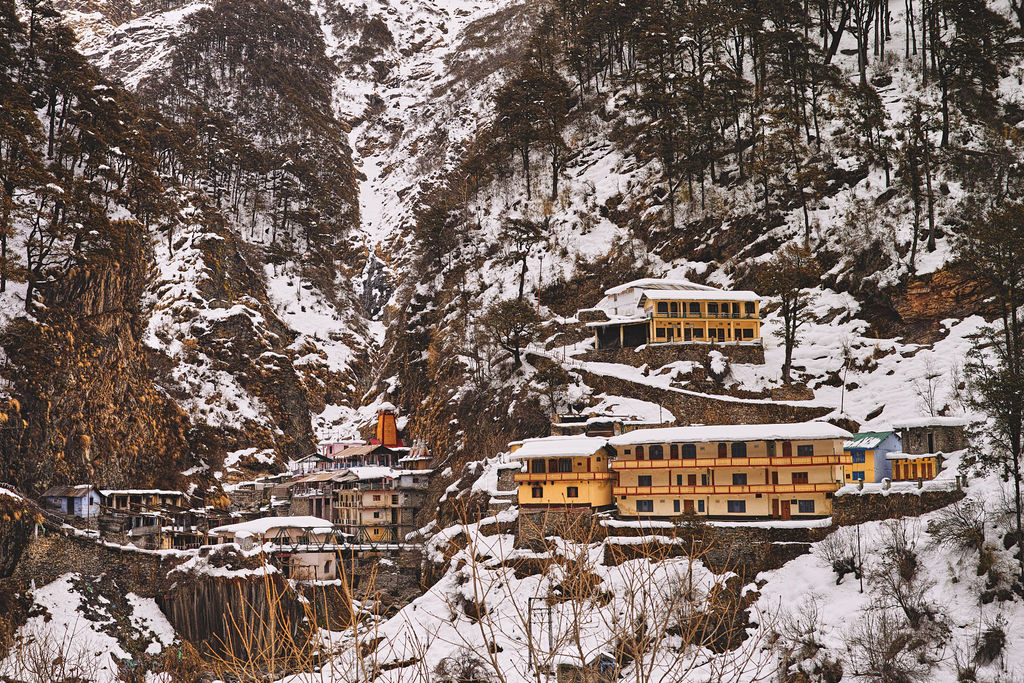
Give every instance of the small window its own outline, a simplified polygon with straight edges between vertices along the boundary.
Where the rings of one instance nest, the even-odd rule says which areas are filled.
[[[331,561],[329,560],[324,563],[323,572],[326,575],[330,573],[331,567]]]
[[[809,484],[808,476],[808,472],[792,472],[792,484]]]
[[[696,444],[683,444],[681,450],[683,459],[696,459]]]
[[[656,329],[656,337],[658,337],[662,338],[666,337],[666,329],[664,328],[660,328],[660,327]]]
[[[670,444],[670,459],[678,459],[679,455],[679,448],[677,444]]]
[[[637,512],[653,513],[653,500],[637,500]]]
[[[651,475],[639,475],[638,478],[638,486],[644,487],[648,487],[652,485],[652,479]]]
[[[532,487],[531,494],[533,498],[543,498],[543,487]]]
[[[866,457],[864,451],[853,451],[852,454],[852,463],[857,464],[862,464],[866,462]]]
[[[668,302],[657,302],[657,312],[663,314],[667,314],[669,309],[668,308]]]
[[[683,475],[681,474],[677,474],[676,483],[677,486],[682,486],[683,484]]]
[[[801,457],[809,457],[814,455],[814,449],[813,445],[799,445],[797,448],[797,455]]]
[[[815,505],[813,500],[799,500],[798,503],[798,512],[803,514],[814,513],[815,509]]]
[[[558,472],[565,473],[572,473],[572,460],[567,458],[563,458],[558,460]]]
[[[706,474],[701,474],[701,486],[707,486],[708,484],[708,475]]]
[[[704,500],[698,500],[697,503],[697,511],[700,512],[704,512],[705,510]]]
[[[717,316],[718,312],[718,302],[709,302],[707,305],[707,311],[709,316]]]
[[[567,487],[567,498],[578,498],[578,487]]]
[[[745,501],[741,500],[728,500],[727,503],[727,509],[729,513],[745,513],[746,510]]]
[[[856,471],[852,473],[852,479],[855,481],[865,481],[865,471]]]
[[[703,339],[704,335],[704,330],[695,328],[693,331],[693,337],[696,339]]]
[[[535,474],[545,473],[545,461],[542,459],[535,459],[531,461],[531,472]]]
[[[689,302],[689,313],[694,314],[700,315],[700,306],[699,302]]]
[[[649,451],[649,458],[652,460],[663,460],[663,446],[659,445],[651,445]]]
[[[732,485],[747,485],[747,473],[732,473]]]
[[[755,302],[744,302],[744,308],[746,316],[753,316],[755,313]]]
[[[673,510],[676,514],[680,512],[680,500],[676,499],[674,500],[673,501]]]
[[[644,446],[636,446],[636,460],[645,460],[644,450]]]
[[[754,335],[754,330],[750,328],[744,328],[742,331],[743,338],[748,339],[752,339]]]
[[[746,457],[746,443],[742,442],[735,442],[731,444],[731,454],[733,458],[742,458]]]

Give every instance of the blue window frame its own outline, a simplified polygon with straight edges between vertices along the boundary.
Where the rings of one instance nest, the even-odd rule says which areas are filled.
[[[814,513],[815,509],[814,500],[798,500],[798,512],[805,514],[810,513]]]
[[[680,512],[680,501],[677,499],[673,501],[673,509],[676,513]]]
[[[653,500],[637,500],[637,512],[653,512]]]
[[[852,479],[855,481],[865,481],[865,471],[856,471],[852,473]]]
[[[866,456],[865,451],[851,451],[853,464],[864,464],[866,461]]]
[[[746,509],[745,501],[741,500],[728,500],[727,503],[727,509],[729,513],[745,513]]]
[[[698,500],[697,503],[697,511],[699,512],[703,512],[705,511],[705,507],[704,500]]]

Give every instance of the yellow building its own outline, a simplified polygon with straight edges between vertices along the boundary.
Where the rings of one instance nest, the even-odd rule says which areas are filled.
[[[743,341],[752,342],[760,339],[759,296],[751,291],[685,291],[643,291],[638,303],[649,321],[649,343],[688,341],[711,341],[724,342]]]
[[[609,320],[587,323],[595,332],[596,349],[629,348],[647,344],[682,342],[734,342],[761,343],[760,297],[753,291],[730,291],[683,281],[659,280],[641,280],[608,290],[605,297],[594,310],[604,311]]]
[[[851,459],[843,453],[843,443],[851,434],[826,422],[793,424],[697,426],[639,430],[612,437],[607,443],[616,452],[612,466],[618,477],[613,493],[620,515],[631,517],[670,517],[689,512],[708,517],[754,517],[784,519],[830,515],[833,495],[844,481],[844,467]]]
[[[891,453],[887,456],[892,466],[892,481],[932,480],[941,469],[941,456],[937,454],[910,454],[901,452]]]
[[[582,436],[554,436],[540,439],[530,439],[510,444],[511,458],[524,462],[524,470],[513,477],[518,484],[518,500],[521,507],[581,506],[602,507],[611,505],[614,473],[609,469],[610,453],[606,438]]]
[[[358,542],[395,542],[401,540],[400,520],[402,504],[400,495],[396,488],[398,472],[390,468],[369,466],[352,468],[341,474],[340,481],[334,492],[333,508],[336,526],[344,533],[350,535]]]

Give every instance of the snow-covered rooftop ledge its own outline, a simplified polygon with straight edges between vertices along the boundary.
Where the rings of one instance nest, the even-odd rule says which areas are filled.
[[[719,520],[698,518],[698,520],[714,527],[727,528],[741,527],[764,528],[820,528],[832,526],[832,517],[825,518],[786,520]],[[667,520],[629,520],[607,519],[600,522],[602,526],[615,529],[624,528],[655,531],[679,528],[684,528],[686,524],[680,524]]]
[[[892,482],[887,487],[885,483],[865,483],[862,488],[857,484],[847,484],[836,491],[835,496],[854,495],[879,495],[904,494],[919,495],[924,492],[946,492],[956,490],[958,487],[955,480],[945,478],[922,481],[919,485],[918,481],[908,481]]]

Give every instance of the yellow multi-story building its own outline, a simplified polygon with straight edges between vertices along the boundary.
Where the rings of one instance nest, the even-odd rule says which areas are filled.
[[[607,447],[608,439],[600,437],[576,436],[554,436],[546,438],[530,439],[510,444],[511,458],[524,462],[524,470],[513,477],[518,484],[518,500],[521,507],[584,506],[597,508],[611,505],[614,474],[609,467],[611,452]]]
[[[612,348],[635,347],[643,344],[683,342],[738,342],[761,343],[760,297],[753,291],[729,291],[683,281],[651,280],[640,282],[630,290],[631,298],[622,302],[608,302],[607,295],[598,308],[609,312],[609,320],[588,323],[595,329],[596,348]],[[626,293],[619,294],[617,289],[613,288],[611,298],[626,297]]]
[[[852,434],[827,422],[793,424],[697,426],[638,430],[613,437],[607,443],[616,452],[612,466],[618,478],[613,493],[620,515],[631,517],[670,517],[688,513],[712,517],[754,517],[787,519],[831,514],[833,493],[843,484],[845,466],[851,458],[843,452],[843,444]]]

